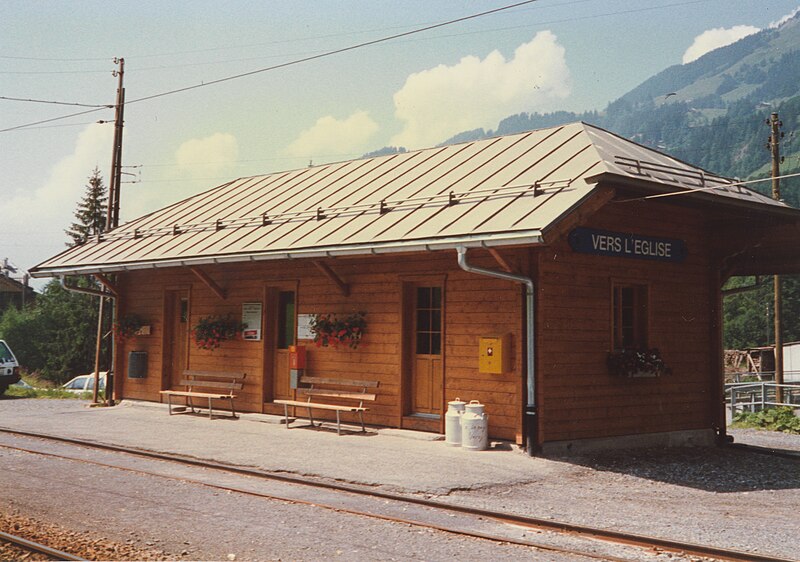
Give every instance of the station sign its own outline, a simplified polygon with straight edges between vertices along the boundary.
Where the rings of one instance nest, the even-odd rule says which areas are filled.
[[[571,247],[575,252],[612,257],[619,257],[680,263],[686,258],[688,251],[686,244],[683,240],[677,239],[645,236],[634,234],[579,227],[572,230],[569,235],[568,240]]]

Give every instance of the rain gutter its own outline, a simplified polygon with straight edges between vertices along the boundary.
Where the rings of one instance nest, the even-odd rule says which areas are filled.
[[[68,291],[96,296],[101,297],[114,299],[117,296],[112,293],[90,288],[85,288],[69,285],[67,284],[65,275],[59,275],[59,278],[61,287]]]
[[[534,359],[535,345],[534,330],[535,326],[534,317],[534,304],[535,286],[531,278],[502,271],[492,270],[474,266],[468,263],[467,258],[468,248],[460,245],[457,249],[458,255],[458,264],[461,269],[470,273],[492,277],[519,283],[525,285],[526,291],[526,352],[527,400],[525,410],[525,421],[526,449],[529,455],[533,456],[537,448],[538,425],[537,408],[535,398],[535,363]]]
[[[45,267],[37,266],[30,271],[31,276],[37,278],[70,275],[83,275],[173,267],[182,267],[234,263],[242,263],[265,260],[314,258],[318,259],[350,256],[375,255],[405,252],[421,252],[454,249],[461,247],[483,248],[516,245],[533,245],[542,243],[542,233],[539,229],[507,233],[492,233],[453,237],[357,244],[313,247],[294,250],[280,250],[211,256],[202,256],[120,263]]]

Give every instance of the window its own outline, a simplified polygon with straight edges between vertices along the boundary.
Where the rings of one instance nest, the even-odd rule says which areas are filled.
[[[647,348],[648,307],[648,291],[646,285],[624,284],[613,284],[613,337],[614,349],[635,348]]]
[[[416,355],[441,355],[442,289],[438,287],[417,287],[416,321]]]
[[[285,349],[295,344],[295,293],[292,291],[281,291],[279,294],[279,306],[277,344],[278,349]]]

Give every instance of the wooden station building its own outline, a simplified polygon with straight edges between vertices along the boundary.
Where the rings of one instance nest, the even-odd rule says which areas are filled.
[[[137,219],[42,263],[32,271],[36,277],[94,275],[114,293],[118,319],[134,313],[146,321],[140,336],[117,343],[115,397],[158,402],[159,391],[176,387],[183,368],[247,372],[236,407],[249,412],[280,413],[273,400],[291,398],[288,346],[307,345],[307,374],[379,381],[378,397],[364,418],[371,424],[443,433],[448,400],[480,400],[489,416],[489,436],[525,443],[531,453],[639,443],[708,443],[725,436],[721,307],[721,285],[732,275],[800,273],[800,211],[722,178],[588,124],[574,124],[467,143],[237,179]],[[359,348],[314,346],[307,324],[316,315],[345,315],[365,311],[366,328]],[[247,320],[248,333],[210,350],[195,347],[191,328],[209,315]],[[631,377],[611,373],[607,364],[610,351],[657,348],[669,371]],[[128,377],[130,351],[146,352],[146,377]]]

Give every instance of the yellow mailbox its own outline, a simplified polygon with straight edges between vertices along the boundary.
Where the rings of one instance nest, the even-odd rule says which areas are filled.
[[[501,374],[512,370],[511,353],[511,334],[508,333],[500,336],[490,336],[480,337],[479,342],[479,372],[493,374]]]

